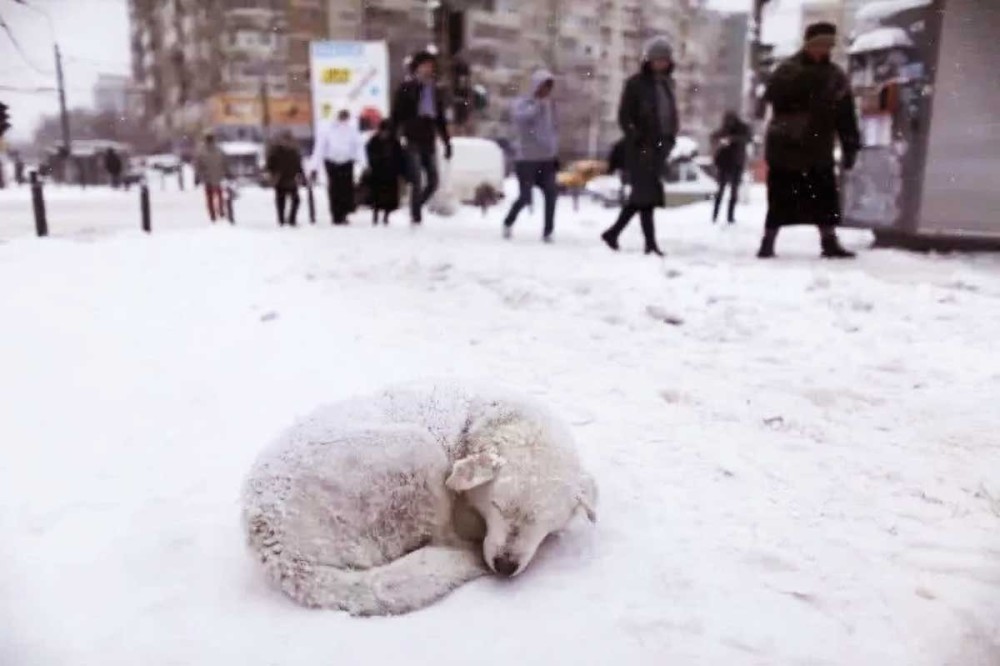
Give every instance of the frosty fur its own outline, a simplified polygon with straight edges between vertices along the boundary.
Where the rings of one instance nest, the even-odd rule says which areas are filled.
[[[546,536],[564,528],[578,511],[595,520],[596,486],[580,465],[570,431],[542,406],[527,398],[463,387],[435,385],[389,389],[376,396],[327,405],[293,426],[259,456],[244,488],[243,517],[249,544],[270,578],[291,598],[306,606],[346,610],[353,615],[383,615],[404,613],[429,605],[458,586],[492,570],[513,576],[523,571]]]

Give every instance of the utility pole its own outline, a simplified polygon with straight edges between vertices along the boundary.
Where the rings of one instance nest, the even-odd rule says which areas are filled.
[[[750,21],[749,32],[749,54],[750,84],[747,99],[746,118],[758,118],[758,87],[763,82],[762,69],[762,35],[763,7],[769,0],[754,0],[753,10]]]
[[[262,76],[260,87],[260,100],[262,112],[262,132],[265,143],[270,139],[270,116],[269,99],[268,76],[269,69],[265,64],[264,72]]]
[[[271,70],[271,60],[266,60],[262,63],[261,70],[260,95],[261,111],[262,139],[266,145],[270,139],[270,128],[271,124],[269,92],[269,78]],[[277,39],[278,27],[276,0],[270,0],[269,6],[271,14],[270,19],[270,33],[269,42]],[[287,63],[287,53],[286,55],[286,65]]]
[[[60,110],[60,116],[62,140],[62,148],[64,157],[68,160],[71,153],[71,142],[69,120],[66,104],[66,100],[64,78],[61,55],[58,43],[54,41],[54,49]]]
[[[22,5],[40,14],[46,19],[53,44],[56,69],[58,92],[60,107],[60,119],[62,139],[61,154],[64,171],[70,162],[71,148],[71,141],[69,119],[66,104],[66,97],[64,77],[61,54],[56,35],[54,24],[49,13],[41,8],[33,4],[28,4],[23,0],[16,0]]]

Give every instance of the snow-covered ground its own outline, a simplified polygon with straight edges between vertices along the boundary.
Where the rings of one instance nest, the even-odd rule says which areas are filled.
[[[640,255],[639,229],[631,227],[617,256],[594,240],[615,212],[561,202],[555,246],[539,244],[541,206],[520,221],[513,243],[498,240],[502,209],[428,221],[417,233],[401,223],[373,230],[362,213],[351,228],[313,227],[276,230],[267,193],[249,190],[239,203],[240,226],[206,226],[197,193],[156,193],[153,236],[139,235],[136,194],[52,192],[54,239],[34,240],[24,191],[0,196],[0,530],[0,662],[3,666],[421,664],[714,664],[989,665],[1000,664],[1000,264],[993,256],[926,256],[866,250],[855,263],[820,262],[813,229],[784,233],[776,262],[753,260],[761,215],[759,191],[734,228],[709,225],[707,204],[657,213],[666,262]],[[492,377],[538,395],[567,416],[602,490],[597,527],[582,524],[546,545],[527,573],[512,582],[482,578],[426,610],[404,617],[361,620],[297,607],[268,586],[242,545],[237,500],[241,480],[260,448],[285,426],[321,402],[428,375]],[[847,245],[864,249],[867,234],[844,232]]]

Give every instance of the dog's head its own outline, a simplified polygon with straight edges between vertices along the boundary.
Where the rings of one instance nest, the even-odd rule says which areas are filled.
[[[487,566],[497,574],[512,577],[522,573],[543,541],[549,534],[563,530],[577,513],[583,513],[592,521],[596,521],[597,488],[593,478],[584,472],[571,449],[551,447],[539,439],[547,436],[544,430],[517,421],[493,427],[489,435],[491,441],[487,447],[455,462],[445,485],[453,491],[463,493],[469,503],[484,519],[487,530],[483,545],[483,555]]]

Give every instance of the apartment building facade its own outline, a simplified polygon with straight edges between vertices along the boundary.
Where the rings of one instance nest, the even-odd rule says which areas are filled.
[[[457,10],[444,26],[427,0],[329,0],[330,37],[337,39],[376,39],[388,41],[393,70],[393,85],[403,75],[402,62],[408,54],[431,43],[450,42],[455,52],[449,56],[470,66],[472,81],[485,87],[491,100],[487,108],[475,116],[474,128],[476,135],[503,140],[510,137],[509,108],[514,98],[526,91],[532,71],[542,66],[553,71],[557,79],[554,100],[559,109],[561,152],[565,157],[604,156],[620,135],[617,120],[618,99],[625,79],[639,69],[643,41],[654,35],[665,35],[674,42],[678,60],[676,76],[683,127],[700,136],[707,133],[701,98],[705,64],[714,56],[714,50],[702,44],[707,25],[700,18],[701,0],[477,0],[450,3]]]
[[[211,3],[198,0],[129,0],[133,78],[138,89],[142,91],[146,119],[159,136],[183,144],[190,144],[207,128],[227,139],[263,140],[266,124],[270,130],[287,129],[303,139],[311,135],[311,103],[309,91],[309,42],[326,37],[328,0],[219,0]]]

